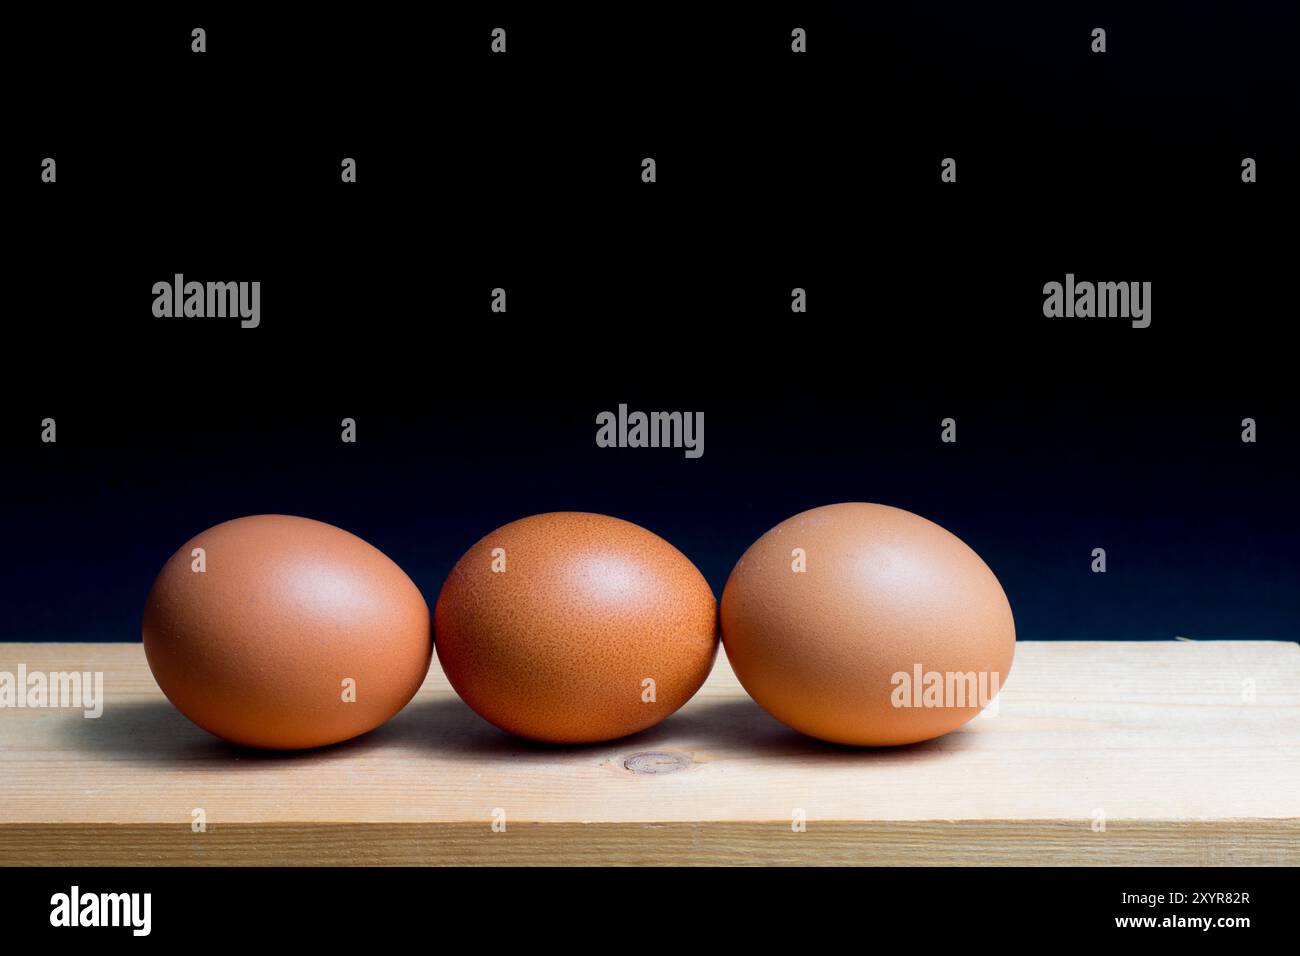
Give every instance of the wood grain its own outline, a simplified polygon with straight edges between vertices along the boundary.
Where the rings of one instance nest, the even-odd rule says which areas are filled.
[[[656,728],[611,744],[563,748],[528,744],[500,733],[463,706],[435,664],[417,699],[389,724],[356,741],[304,754],[266,754],[233,748],[189,724],[158,692],[138,644],[0,644],[0,671],[103,671],[107,697],[102,717],[86,720],[78,709],[0,709],[0,865],[266,864],[522,864],[1235,865],[1300,863],[1300,645],[1254,642],[1022,643],[996,712],[936,741],[894,749],[857,750],[820,744],[786,729],[752,704],[722,657],[705,687],[683,710]],[[206,814],[207,832],[192,832],[192,811]],[[504,811],[505,832],[492,832],[493,811]],[[796,810],[806,817],[806,832],[791,828]]]

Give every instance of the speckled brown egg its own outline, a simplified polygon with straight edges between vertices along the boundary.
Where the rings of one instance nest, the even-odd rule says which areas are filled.
[[[1008,674],[1014,653],[1015,633],[1011,607],[994,573],[970,547],[934,522],[903,510],[879,504],[845,503],[817,508],[794,516],[765,533],[741,558],[725,586],[721,604],[722,643],[742,685],[765,710],[797,731],[828,741],[854,745],[898,745],[935,738],[965,724],[996,696]]]
[[[167,561],[149,593],[142,623],[147,662],[165,695],[188,719],[219,737],[246,746],[275,749],[310,748],[347,740],[381,725],[412,699],[425,677],[432,657],[432,628],[428,608],[418,588],[392,560],[362,539],[329,524],[295,516],[257,515],[224,522],[192,538]]]
[[[436,650],[445,673],[458,694],[481,716],[510,733],[546,742],[577,743],[614,739],[647,728],[676,711],[698,690],[710,671],[717,651],[717,607],[711,588],[690,560],[663,539],[631,522],[596,514],[564,512],[538,515],[512,522],[484,537],[460,559],[445,582],[435,608]]]

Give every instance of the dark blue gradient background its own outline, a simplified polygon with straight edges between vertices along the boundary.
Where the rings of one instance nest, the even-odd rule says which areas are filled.
[[[851,500],[896,504],[948,527],[982,555],[1005,585],[1022,639],[1300,638],[1300,432],[1293,383],[1297,198],[1295,3],[831,5],[709,10],[696,5],[625,20],[529,7],[446,15],[434,36],[386,16],[294,22],[212,13],[208,55],[189,54],[190,15],[67,18],[55,9],[22,35],[42,79],[16,103],[7,208],[15,235],[0,403],[0,640],[138,640],[142,605],[157,569],[189,537],[232,516],[280,511],[332,522],[374,543],[409,572],[432,604],[448,568],[478,538],[514,518],[557,508],[606,512],[655,530],[695,561],[718,593],[742,551],[773,524],[812,506]],[[1153,281],[1153,326],[1044,320],[1041,287],[1070,271],[1085,281]],[[263,282],[263,326],[151,318],[151,285],[178,272],[192,279]],[[704,411],[707,453],[694,462],[671,450],[598,450],[594,417],[622,402],[635,409]],[[509,15],[511,53],[503,60],[471,42]],[[374,56],[384,68],[340,71],[340,49]],[[48,153],[60,158],[57,190],[31,174]],[[359,157],[356,189],[338,184],[338,156]],[[809,29],[810,54],[789,54],[793,23]],[[509,288],[509,316],[487,311],[494,287]],[[959,159],[958,184],[938,183],[940,158]],[[810,313],[790,315],[790,289],[807,288]],[[640,158],[658,157],[659,182],[640,183]],[[1258,158],[1260,182],[1240,183],[1241,157]],[[58,445],[38,442],[44,416],[58,418]],[[1090,54],[1089,31],[1106,27],[1110,52]],[[358,444],[338,441],[343,416],[359,420]],[[1240,442],[1241,418],[1258,419],[1258,444]],[[958,444],[938,441],[945,416],[958,419]],[[1092,548],[1107,549],[1108,573],[1090,573]]]
[[[1102,413],[1085,398],[894,398],[792,397],[696,403],[706,416],[705,455],[696,461],[666,449],[598,449],[594,442],[596,413],[624,398],[635,408],[672,407],[633,395],[602,402],[564,399],[444,409],[436,418],[353,409],[360,435],[355,446],[338,441],[338,414],[275,413],[240,404],[188,409],[181,425],[158,419],[128,427],[133,413],[117,407],[61,417],[58,446],[32,445],[7,475],[3,588],[0,612],[8,641],[137,641],[143,600],[156,572],[171,553],[195,533],[232,516],[273,512],[301,514],[339,525],[380,547],[410,574],[432,604],[451,565],[476,539],[509,520],[547,510],[588,510],[615,515],[653,529],[693,559],[719,594],[736,559],[766,528],[803,509],[838,501],[879,501],[912,510],[949,528],[984,556],[1007,590],[1022,639],[1300,639],[1296,435],[1276,409],[1213,398],[1144,396],[1129,409]],[[1249,413],[1259,419],[1259,443],[1241,443],[1239,420]],[[958,420],[958,443],[939,442],[939,421],[949,414]],[[1107,549],[1108,572],[1090,572],[1093,547]]]

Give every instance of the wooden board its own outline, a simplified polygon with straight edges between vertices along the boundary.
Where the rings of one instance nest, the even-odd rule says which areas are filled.
[[[983,716],[941,739],[904,748],[859,750],[824,745],[788,730],[760,710],[741,689],[724,657],[696,699],[659,727],[611,744],[562,748],[534,745],[504,735],[473,714],[452,692],[436,663],[416,700],[387,725],[356,741],[313,752],[277,756],[232,748],[193,726],[160,695],[138,644],[0,644],[0,671],[103,671],[106,703],[98,720],[71,710],[0,709],[0,865],[241,864],[994,864],[1211,865],[1300,863],[1300,645],[1253,642],[1021,643],[995,716]],[[192,830],[195,809],[206,817],[206,833]],[[504,811],[505,832],[493,832],[493,812]],[[797,810],[807,819],[803,833],[791,826]]]

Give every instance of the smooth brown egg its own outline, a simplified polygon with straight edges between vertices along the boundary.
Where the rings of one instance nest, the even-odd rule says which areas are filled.
[[[425,678],[432,657],[432,628],[428,607],[416,585],[392,560],[360,538],[328,524],[292,515],[258,515],[227,521],[201,533],[181,547],[163,567],[147,599],[142,625],[147,662],[165,695],[188,719],[221,738],[247,746],[275,749],[308,748],[344,741],[381,725],[411,700]]]
[[[444,585],[435,608],[436,649],[443,668],[454,689],[479,715],[510,733],[546,742],[577,743],[614,739],[647,728],[676,711],[697,691],[711,669],[717,650],[717,606],[710,586],[689,559],[662,538],[632,523],[599,514],[563,512],[537,515],[512,522],[484,537],[459,560]]]
[[[826,741],[856,745],[898,745],[934,738],[963,725],[998,693],[1010,669],[1016,641],[1011,607],[996,577],[975,551],[939,525],[906,511],[880,504],[846,503],[817,508],[792,517],[767,532],[740,558],[723,591],[721,615],[724,648],[742,685],[765,710],[794,729]]]

